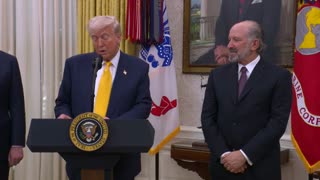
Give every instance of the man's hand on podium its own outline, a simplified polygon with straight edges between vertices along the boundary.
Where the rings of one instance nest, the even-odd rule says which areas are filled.
[[[71,117],[65,114],[60,114],[62,115],[59,115],[57,119],[73,119]],[[106,121],[110,119],[109,117],[104,117],[104,121],[105,119]]]
[[[59,115],[58,119],[71,119],[71,117],[65,114],[60,114],[62,115]]]

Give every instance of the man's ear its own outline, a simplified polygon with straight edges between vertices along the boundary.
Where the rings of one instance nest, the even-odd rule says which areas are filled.
[[[119,45],[120,45],[121,39],[121,34],[118,34],[116,35],[118,40]]]
[[[256,51],[260,46],[260,41],[257,39],[253,39],[251,43],[251,50]]]

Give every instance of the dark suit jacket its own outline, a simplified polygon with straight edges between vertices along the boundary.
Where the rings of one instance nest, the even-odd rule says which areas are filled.
[[[107,114],[106,116],[113,120],[120,119],[146,119],[149,115],[152,101],[151,100],[149,88],[149,75],[148,77],[149,65],[145,62],[135,57],[125,54],[121,52],[118,66],[112,88]],[[58,96],[56,100],[55,114],[57,118],[61,114],[66,114],[73,118],[82,113],[87,112],[92,112],[92,108],[91,105],[92,101],[91,97],[92,89],[91,90],[93,71],[92,65],[93,59],[98,56],[94,53],[88,53],[75,56],[66,60],[64,73]],[[114,171],[118,171],[128,175],[137,175],[140,171],[141,167],[140,160],[140,154],[134,154],[136,155],[124,156],[122,157]]]
[[[211,171],[213,171],[216,179],[238,180],[242,179],[249,180],[280,180],[280,149],[279,140],[285,131],[291,107],[291,75],[288,71],[261,59],[254,69],[248,80],[240,97],[238,99],[238,63],[227,64],[212,71],[209,77],[204,100],[201,118],[204,136],[212,153],[211,164]],[[253,162],[253,166],[249,166],[244,174],[236,175],[232,174],[225,170],[219,161],[221,155],[225,152],[242,149],[249,159]]]
[[[0,138],[1,142],[0,155],[0,160],[8,161],[8,154],[11,146],[14,145],[25,146],[25,111],[23,90],[20,72],[18,64],[16,57],[0,51],[0,114],[0,128],[1,136]]]
[[[229,41],[228,38],[229,32],[232,26],[237,23],[241,21],[247,20],[251,20],[255,21],[260,24],[262,29],[264,33],[264,42],[267,46],[266,51],[262,54],[264,58],[270,61],[275,62],[276,48],[275,50],[274,43],[279,30],[280,24],[281,0],[264,0],[260,3],[256,3],[252,4],[253,0],[245,0],[245,5],[243,8],[243,13],[239,17],[239,0],[222,0],[219,18],[218,18],[215,29],[215,46],[220,45],[227,46]],[[211,50],[199,58],[194,64],[214,64],[215,60],[213,54],[213,50]]]

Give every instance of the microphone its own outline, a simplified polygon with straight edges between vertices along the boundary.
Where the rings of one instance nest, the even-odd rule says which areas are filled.
[[[93,60],[92,67],[94,68],[94,72],[97,72],[102,66],[102,58],[103,60],[102,56],[97,56],[99,57],[95,57],[94,62]]]
[[[93,113],[94,106],[95,90],[95,83],[97,75],[97,71],[102,67],[102,63],[103,59],[101,55],[100,55],[96,57],[95,57],[92,63],[93,71],[92,82],[92,86],[91,101],[91,105],[92,111]]]

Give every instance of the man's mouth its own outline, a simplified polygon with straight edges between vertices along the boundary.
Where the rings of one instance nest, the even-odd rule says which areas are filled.
[[[237,50],[235,49],[229,49],[229,52],[232,53],[237,53]]]
[[[99,50],[99,53],[104,54],[106,53],[106,50]]]

